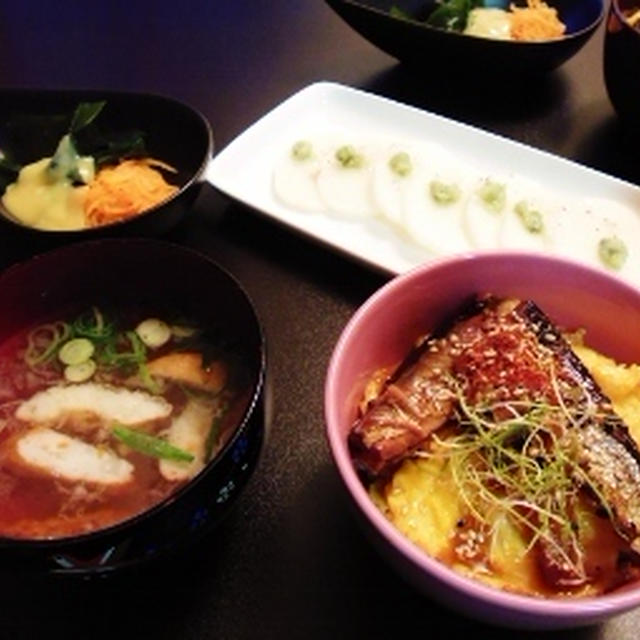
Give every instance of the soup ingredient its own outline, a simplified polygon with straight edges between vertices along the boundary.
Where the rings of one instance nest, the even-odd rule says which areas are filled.
[[[85,361],[74,365],[67,365],[64,370],[64,377],[68,382],[77,383],[84,382],[90,379],[96,371],[97,365],[95,361],[91,359]]]
[[[115,421],[128,425],[162,418],[171,414],[171,405],[161,396],[154,396],[142,390],[132,390],[124,388],[114,388],[96,383],[86,383],[74,385],[55,385],[37,393],[20,405],[16,412],[18,418],[25,421],[40,422],[54,421],[70,411],[90,411],[109,421]]]
[[[203,358],[201,353],[186,351],[181,351],[164,355],[149,362],[147,368],[150,374],[154,376],[169,378],[212,393],[217,393],[223,389],[227,381],[226,367],[222,363],[214,361],[203,367]]]
[[[102,168],[89,184],[85,197],[84,208],[89,225],[97,226],[129,218],[137,215],[160,203],[177,192],[178,188],[167,183],[157,168],[167,171],[176,172],[172,167],[153,159],[144,158],[125,160],[116,165]]]
[[[118,425],[113,427],[113,434],[125,444],[133,449],[154,457],[165,459],[185,461],[189,461],[193,460],[194,456],[188,452],[173,446],[165,440],[150,435],[143,432],[128,428],[122,425]]]
[[[28,432],[17,441],[17,452],[24,462],[52,475],[73,481],[81,481],[109,485],[117,485],[129,482],[134,469],[132,464],[106,449],[97,447],[49,428],[36,428]]]
[[[197,474],[207,461],[206,449],[208,436],[213,427],[214,413],[213,408],[191,398],[187,403],[180,415],[173,419],[167,434],[169,442],[173,445],[189,452],[190,458],[187,463],[175,460],[163,460],[160,465],[160,471],[165,478],[176,481],[190,478]]]
[[[424,541],[424,533],[415,533],[416,521],[439,508],[425,506],[430,499],[425,493],[418,513],[406,505],[414,473],[421,484],[434,476],[455,487],[456,498],[445,508],[449,530],[439,538],[439,558],[482,579],[499,579],[512,588],[555,594],[593,588],[597,593],[617,586],[634,575],[623,559],[640,552],[640,453],[625,424],[562,336],[538,307],[529,301],[482,299],[450,326],[425,339],[372,398],[352,427],[348,442],[355,462],[368,478],[379,478],[372,491],[392,519],[415,524],[404,530]],[[516,548],[523,563],[516,572],[526,577],[509,583],[509,574],[497,572],[492,554],[503,545]],[[445,490],[443,501],[451,500],[450,490]]]
[[[63,345],[58,352],[58,357],[61,362],[67,365],[77,365],[89,360],[94,353],[95,348],[92,342],[86,338],[74,338]]]
[[[171,338],[171,328],[163,321],[156,318],[147,318],[136,327],[136,333],[147,347],[154,348],[160,347],[167,343]]]

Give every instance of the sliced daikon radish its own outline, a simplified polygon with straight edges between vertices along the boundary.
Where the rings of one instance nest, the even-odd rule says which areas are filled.
[[[167,439],[170,444],[193,455],[194,459],[190,462],[163,459],[159,461],[159,469],[163,476],[170,481],[184,480],[192,477],[204,467],[205,460],[206,442],[212,427],[214,412],[212,407],[196,400],[190,399],[181,413],[172,422],[167,433]]]
[[[498,246],[509,249],[519,249],[545,252],[552,249],[553,243],[551,231],[553,217],[557,215],[560,205],[557,199],[553,197],[537,182],[521,178],[513,178],[507,188],[507,199],[502,224],[498,232]]]
[[[376,215],[371,186],[373,159],[376,154],[372,147],[355,143],[345,143],[334,147],[333,152],[329,154],[327,163],[322,165],[318,174],[316,182],[319,194],[327,212],[350,218],[367,218]]]
[[[77,411],[88,411],[106,420],[111,420],[126,424],[133,424],[166,417],[171,413],[172,405],[162,397],[149,394],[143,391],[111,387],[92,382],[65,386],[60,385],[38,392],[19,406],[16,412],[16,417],[23,421],[40,422],[54,420],[66,413]]]
[[[435,254],[448,254],[470,249],[470,244],[462,222],[462,217],[469,190],[469,185],[474,175],[470,167],[455,158],[443,150],[434,147],[430,151],[430,157],[418,168],[409,188],[408,196],[405,202],[404,225],[407,232],[412,239]]]
[[[636,284],[640,284],[640,256],[631,246],[634,239],[640,237],[640,214],[630,207],[608,199],[593,198],[569,200],[561,209],[551,225],[551,232],[558,252],[566,256],[606,270]]]
[[[326,157],[329,152],[325,145],[315,140],[300,139],[291,143],[283,153],[274,170],[273,177],[273,187],[275,195],[280,201],[294,209],[307,212],[319,212],[325,210],[325,204],[320,197],[316,184],[316,180],[322,164],[327,162]]]
[[[491,176],[482,177],[475,185],[464,209],[463,222],[468,236],[474,248],[489,249],[498,247],[501,229],[507,207],[507,192],[509,180],[507,176]]]
[[[425,154],[424,150],[419,150],[415,145],[394,143],[383,147],[382,151],[375,158],[372,169],[372,195],[376,212],[395,226],[404,227],[404,215],[410,195],[411,187],[416,178],[420,174]]]
[[[35,428],[19,438],[16,444],[17,455],[27,464],[51,475],[74,481],[82,481],[110,485],[124,484],[132,479],[133,465],[104,447],[98,447],[48,428]]]

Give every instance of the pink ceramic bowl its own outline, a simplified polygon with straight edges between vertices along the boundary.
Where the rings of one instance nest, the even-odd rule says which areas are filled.
[[[372,503],[352,464],[347,445],[347,435],[356,414],[356,406],[370,373],[383,366],[394,366],[409,351],[415,338],[434,328],[467,298],[477,292],[533,299],[557,323],[566,327],[586,327],[589,344],[615,358],[630,362],[640,362],[640,291],[607,274],[562,259],[513,252],[503,253],[468,254],[427,263],[390,281],[362,305],[344,329],[330,361],[325,388],[325,408],[328,442],[338,470],[371,539],[386,558],[411,582],[426,594],[467,615],[505,626],[545,629],[590,625],[640,605],[640,584],[636,583],[604,596],[578,599],[545,599],[517,595],[487,586],[462,576],[430,557],[401,534]]]

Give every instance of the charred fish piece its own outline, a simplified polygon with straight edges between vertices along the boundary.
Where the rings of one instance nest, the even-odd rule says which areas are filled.
[[[370,480],[385,475],[427,441],[433,433],[455,419],[461,401],[476,407],[538,403],[563,407],[566,417],[557,427],[559,439],[567,455],[581,472],[575,476],[575,483],[583,484],[605,503],[614,525],[636,552],[640,551],[640,452],[626,425],[615,413],[610,402],[562,335],[540,308],[533,301],[485,297],[477,300],[475,307],[421,343],[408,365],[404,364],[389,380],[352,427],[348,442],[355,464]]]

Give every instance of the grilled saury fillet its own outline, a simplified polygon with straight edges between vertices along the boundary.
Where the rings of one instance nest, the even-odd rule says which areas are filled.
[[[610,402],[560,333],[542,311],[531,301],[503,300],[487,297],[478,300],[446,330],[425,339],[416,349],[410,362],[406,362],[393,374],[351,428],[349,443],[353,459],[363,473],[371,479],[389,474],[404,459],[425,443],[434,432],[455,419],[460,403],[488,407],[516,407],[521,403],[560,407],[565,418],[552,426],[566,455],[581,472],[573,474],[576,483],[604,502],[615,527],[636,552],[640,552],[640,453],[625,424],[615,413]]]

